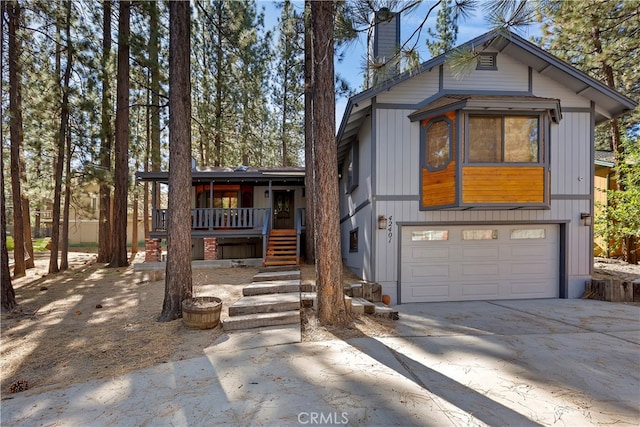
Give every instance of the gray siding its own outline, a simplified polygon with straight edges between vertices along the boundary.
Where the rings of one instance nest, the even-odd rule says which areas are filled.
[[[590,117],[590,113],[568,113],[564,112],[562,121],[557,125],[551,127],[551,195],[582,195],[589,196],[592,190],[591,185],[591,168]]]
[[[532,77],[532,91],[535,96],[558,99],[560,99],[562,108],[572,107],[577,108],[590,108],[590,101],[561,85],[557,82],[537,72],[533,72]]]
[[[514,91],[525,92],[529,90],[528,77],[528,67],[506,55],[498,54],[496,60],[497,70],[472,70],[470,74],[458,79],[455,78],[450,68],[445,65],[443,79],[443,89],[476,91],[483,90],[494,90],[502,92],[509,91]]]
[[[423,73],[405,81],[393,87],[389,91],[385,91],[377,95],[377,103],[384,103],[416,104],[435,94],[439,91],[439,69],[437,67],[429,71]]]

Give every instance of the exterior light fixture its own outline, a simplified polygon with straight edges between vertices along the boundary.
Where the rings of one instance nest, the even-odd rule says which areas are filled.
[[[266,198],[269,198],[269,192],[267,189],[264,194],[265,199]]]
[[[379,215],[378,220],[378,229],[382,229],[380,230],[386,229],[387,223],[387,218],[383,215]]]
[[[593,218],[591,214],[589,213],[583,213],[585,212],[581,213],[580,218],[584,226],[592,226],[593,222]]]

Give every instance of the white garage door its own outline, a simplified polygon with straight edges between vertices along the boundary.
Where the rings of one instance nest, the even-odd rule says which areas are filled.
[[[536,298],[557,298],[559,294],[559,225],[537,225],[510,225],[436,226],[406,226],[402,230],[401,267],[401,303],[422,302]]]

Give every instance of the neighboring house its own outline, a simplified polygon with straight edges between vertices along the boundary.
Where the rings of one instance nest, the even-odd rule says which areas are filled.
[[[192,260],[250,259],[265,265],[297,265],[303,255],[305,207],[304,168],[295,167],[271,168],[254,168],[243,166],[235,169],[219,167],[196,167],[192,168],[191,205],[192,219],[191,224]],[[137,176],[140,181],[152,182],[152,222],[149,234],[151,238],[147,243],[147,261],[159,261],[160,240],[167,238],[166,222],[168,213],[166,207],[161,205],[159,191],[167,191],[168,171],[156,172],[138,172]]]
[[[594,164],[594,193],[595,217],[600,213],[607,204],[607,190],[615,188],[614,168],[615,164],[615,155],[613,151],[596,150]],[[620,255],[620,250],[614,251],[610,251],[611,244],[606,242],[603,238],[594,238],[594,255],[599,256],[613,256]]]
[[[378,282],[395,303],[532,298],[579,298],[592,272],[593,247],[594,157],[594,126],[636,107],[636,103],[516,35],[504,32],[484,34],[465,44],[479,52],[477,67],[463,78],[455,79],[444,54],[434,58],[412,71],[392,77],[380,85],[351,97],[337,134],[339,168],[342,250],[345,264],[365,280]],[[398,46],[398,40],[389,43],[376,38],[376,46]]]
[[[72,245],[98,245],[99,193],[99,185],[94,183],[83,183],[79,182],[74,188],[70,205],[69,234],[69,243]],[[51,226],[53,221],[52,202],[48,200],[43,203],[47,208],[42,210],[31,211],[34,218],[34,226],[33,231],[34,237],[50,237],[51,233]],[[140,209],[140,215],[137,221],[139,239],[144,239],[144,225],[142,215],[142,209]],[[127,243],[131,244],[133,227],[131,214],[129,215],[127,226]]]

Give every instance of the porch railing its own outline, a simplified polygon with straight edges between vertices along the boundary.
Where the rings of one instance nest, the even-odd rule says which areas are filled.
[[[265,222],[269,220],[270,215],[269,208],[197,208],[191,210],[191,230],[237,229],[262,229]],[[152,229],[155,231],[166,231],[168,221],[167,209],[154,209],[152,220]]]

